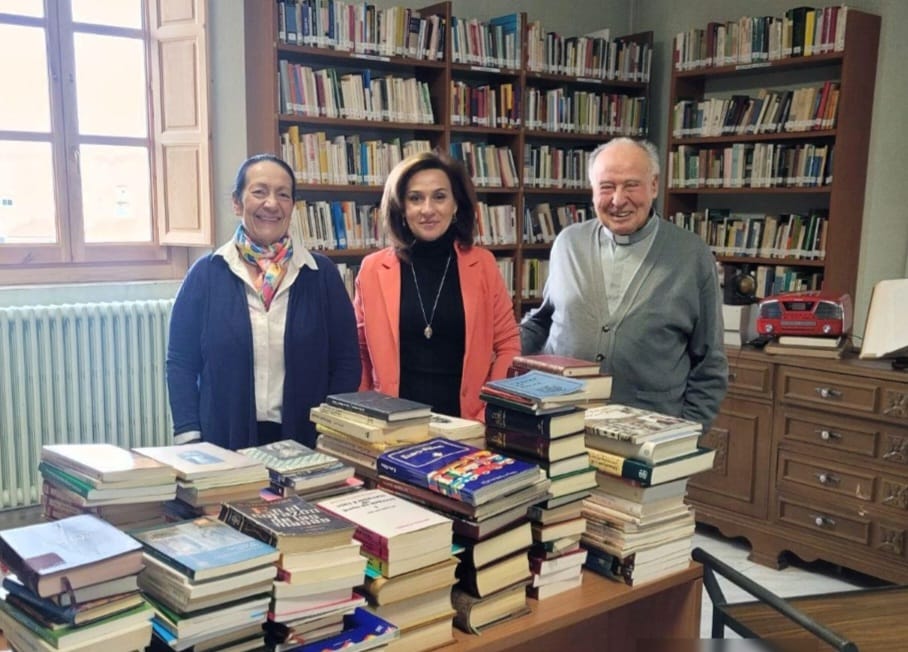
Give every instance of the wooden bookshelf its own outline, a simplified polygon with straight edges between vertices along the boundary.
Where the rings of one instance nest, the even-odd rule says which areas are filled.
[[[681,100],[702,101],[708,98],[726,98],[736,95],[755,97],[760,89],[774,90],[819,87],[827,81],[838,85],[838,110],[834,125],[767,133],[728,134],[704,137],[676,134],[674,116],[670,114],[668,127],[669,143],[665,179],[665,217],[709,209],[729,209],[731,214],[806,215],[815,210],[826,216],[825,254],[812,257],[769,255],[764,251],[719,251],[717,257],[723,264],[755,270],[760,267],[772,271],[783,265],[821,279],[822,290],[855,295],[864,200],[870,128],[881,17],[848,8],[843,48],[816,54],[755,61],[682,69],[675,65],[671,73],[670,108]],[[741,187],[677,187],[672,185],[671,157],[684,147],[720,149],[740,144],[760,146],[829,146],[834,152],[831,180],[823,179],[814,186],[777,184],[771,187]]]
[[[637,104],[622,117],[621,125],[629,125],[628,114],[641,123],[642,136],[648,123],[649,80],[597,79],[583,75],[531,70],[528,61],[528,16],[520,12],[520,63],[515,67],[453,61],[453,27],[456,17],[449,0],[418,9],[420,16],[440,15],[445,24],[444,51],[440,61],[396,56],[380,56],[284,42],[279,37],[281,3],[245,0],[247,152],[281,152],[281,134],[292,126],[304,133],[324,132],[330,137],[358,135],[363,139],[426,139],[432,147],[449,152],[460,143],[509,149],[516,169],[516,182],[510,187],[492,187],[475,184],[479,201],[491,206],[513,206],[513,232],[508,240],[479,243],[491,249],[499,260],[513,260],[514,307],[518,317],[538,302],[539,297],[523,297],[522,270],[526,259],[547,259],[551,242],[526,242],[524,215],[542,203],[549,203],[553,211],[563,206],[584,208],[587,219],[594,216],[585,171],[572,188],[558,182],[540,186],[536,179],[524,179],[524,164],[535,146],[586,153],[620,132],[591,134],[537,125],[526,127],[526,97],[531,88],[543,94],[563,89],[570,102],[587,105],[592,94],[622,96]],[[333,67],[342,72],[366,69],[376,73],[412,77],[428,85],[435,122],[427,124],[306,116],[282,111],[279,72],[281,60],[315,69]],[[458,84],[463,87],[510,85],[517,99],[519,125],[463,124],[452,116],[452,97]],[[380,183],[357,185],[298,184],[298,198],[308,201],[354,201],[358,204],[377,204],[382,190]],[[612,38],[630,49],[639,48],[652,55],[652,32]],[[319,250],[340,262],[355,265],[371,248]]]

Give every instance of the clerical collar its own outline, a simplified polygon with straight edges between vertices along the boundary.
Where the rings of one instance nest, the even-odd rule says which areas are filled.
[[[639,230],[627,235],[615,234],[603,225],[602,231],[606,238],[611,239],[616,245],[623,246],[632,245],[644,240],[654,233],[658,225],[658,218],[655,218],[655,212],[652,209],[646,223]]]

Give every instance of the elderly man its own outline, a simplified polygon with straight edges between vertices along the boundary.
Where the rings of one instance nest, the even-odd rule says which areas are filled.
[[[551,249],[549,274],[542,305],[527,315],[521,324],[522,353],[552,353],[600,361],[602,372],[613,374],[612,401],[699,421],[707,429],[715,417],[727,388],[727,361],[724,351],[719,288],[714,258],[699,237],[660,219],[653,208],[659,185],[659,158],[652,143],[618,137],[597,148],[590,154],[589,174],[597,219],[570,226],[560,233]]]

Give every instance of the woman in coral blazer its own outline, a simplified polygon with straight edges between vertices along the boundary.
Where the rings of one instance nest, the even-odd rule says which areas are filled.
[[[489,251],[473,246],[476,201],[473,186],[462,166],[443,154],[425,152],[407,158],[393,169],[386,182],[380,210],[393,245],[364,258],[357,280],[354,304],[363,370],[360,390],[374,389],[384,393],[430,404],[435,412],[484,421],[484,404],[479,397],[480,388],[487,380],[505,377],[512,358],[520,352],[520,341],[512,303],[495,259]]]

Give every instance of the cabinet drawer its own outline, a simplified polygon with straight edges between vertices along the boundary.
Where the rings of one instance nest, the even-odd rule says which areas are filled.
[[[847,516],[839,512],[825,508],[817,508],[779,494],[777,501],[777,517],[779,521],[813,533],[866,546],[870,544],[872,527],[870,519],[853,514]]]
[[[776,432],[784,441],[799,442],[815,447],[818,453],[828,453],[846,452],[869,458],[876,457],[881,425],[864,420],[852,419],[824,412],[803,410],[785,405],[779,409],[776,416]]]
[[[855,498],[862,501],[870,501],[874,500],[875,474],[828,462],[819,458],[811,459],[780,448],[778,455],[778,481],[781,489],[788,485],[804,486],[823,491],[829,499]]]
[[[869,379],[833,373],[815,371],[793,367],[779,366],[779,399],[786,403],[814,407],[820,406],[826,409],[833,408],[866,415],[873,415],[877,413],[880,390],[879,384]]]
[[[747,394],[763,397],[768,399],[772,397],[773,379],[773,365],[761,361],[744,358],[737,358],[730,354],[728,361],[729,369],[728,377],[729,381],[729,392]]]

